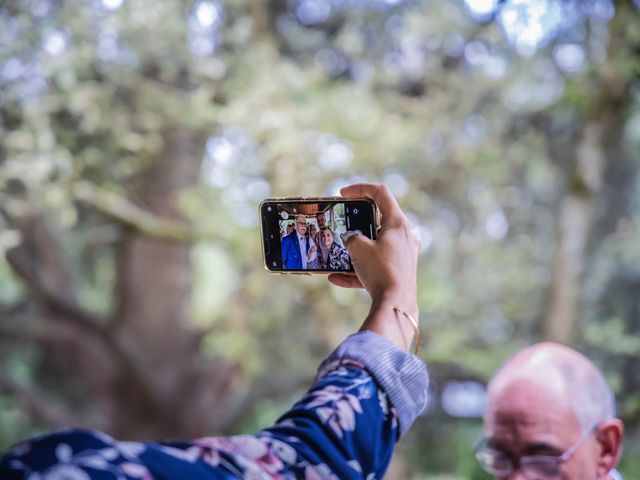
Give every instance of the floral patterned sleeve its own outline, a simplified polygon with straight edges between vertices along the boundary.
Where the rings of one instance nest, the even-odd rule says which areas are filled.
[[[252,435],[229,437],[208,437],[185,442],[119,442],[102,433],[82,430],[66,430],[27,440],[0,457],[0,478],[4,480],[23,479],[39,480],[136,479],[299,479],[312,480],[381,479],[388,465],[394,446],[401,434],[405,432],[426,404],[427,377],[425,365],[414,356],[399,350],[384,338],[370,332],[362,332],[348,338],[322,363],[315,383],[308,393],[271,427]]]

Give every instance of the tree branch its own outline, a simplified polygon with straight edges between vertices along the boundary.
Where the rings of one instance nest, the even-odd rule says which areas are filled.
[[[68,413],[52,405],[46,401],[46,396],[41,392],[20,384],[9,377],[4,371],[0,371],[0,391],[6,394],[21,400],[34,417],[48,426],[53,427],[59,427],[77,424],[77,421]]]
[[[48,328],[43,325],[31,325],[17,324],[13,323],[9,324],[4,322],[0,324],[0,338],[8,338],[30,342],[45,343],[52,343],[68,338],[64,335],[58,334],[58,330]]]
[[[106,327],[106,320],[79,305],[75,301],[67,300],[59,295],[42,282],[28,267],[28,261],[20,251],[19,246],[6,253],[7,260],[15,273],[23,280],[37,302],[41,304],[49,316],[58,321],[63,321],[97,338],[113,357],[119,366],[119,373],[128,379],[128,385],[136,385],[142,399],[149,409],[158,408],[159,400],[154,389],[129,351],[116,339],[115,334]],[[43,333],[34,331],[29,333],[22,332],[23,337],[42,338]],[[15,335],[21,334],[14,330]]]
[[[106,322],[96,314],[86,309],[79,305],[74,301],[66,299],[59,295],[48,286],[44,284],[29,267],[28,261],[19,246],[7,251],[6,257],[7,261],[16,275],[20,277],[37,300],[46,307],[49,311],[57,316],[63,317],[83,328],[95,331]]]
[[[159,217],[139,207],[120,195],[102,190],[88,182],[83,181],[75,184],[72,190],[75,198],[91,206],[108,217],[145,235],[165,240],[181,242],[191,242],[218,239],[220,235],[210,230],[200,229],[183,221]]]

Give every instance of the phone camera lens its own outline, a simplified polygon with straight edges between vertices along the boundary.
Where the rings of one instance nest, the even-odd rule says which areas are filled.
[[[359,212],[360,211],[356,208],[353,209],[353,214],[357,215]]]
[[[272,211],[272,207],[268,206],[270,207],[267,207],[267,211],[271,212]]]
[[[276,267],[277,266],[277,262],[275,261],[273,261],[272,264],[273,267]]]
[[[274,237],[273,233],[272,235],[271,233],[270,238],[273,239]]]

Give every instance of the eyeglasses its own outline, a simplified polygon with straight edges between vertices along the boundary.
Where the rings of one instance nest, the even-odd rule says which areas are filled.
[[[595,425],[561,455],[526,455],[515,459],[507,453],[491,448],[488,444],[486,439],[482,438],[474,445],[475,456],[484,471],[499,478],[506,478],[518,468],[527,480],[555,480],[560,478],[560,469],[562,464],[569,460],[578,449],[597,429],[598,425]]]

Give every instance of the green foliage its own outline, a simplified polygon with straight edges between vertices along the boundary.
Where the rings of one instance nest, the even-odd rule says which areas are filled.
[[[74,284],[77,302],[105,322],[121,307],[122,267],[118,254],[133,236],[152,237],[140,212],[153,212],[153,232],[167,232],[166,216],[172,216],[169,230],[192,246],[178,277],[192,280],[187,313],[175,323],[204,337],[193,349],[207,360],[223,359],[235,369],[227,390],[229,405],[242,405],[246,413],[224,431],[248,431],[270,422],[306,388],[321,357],[358,326],[368,309],[364,293],[330,288],[325,279],[272,277],[263,270],[255,206],[267,195],[335,194],[341,185],[360,179],[389,183],[422,238],[423,250],[419,279],[425,359],[443,383],[452,372],[483,382],[516,349],[542,339],[562,227],[559,210],[578,177],[591,206],[583,267],[576,275],[578,320],[570,342],[599,359],[616,388],[629,433],[622,470],[630,479],[638,475],[638,379],[624,377],[637,366],[640,251],[638,246],[640,199],[637,178],[640,129],[638,94],[640,24],[635,6],[619,6],[613,19],[579,17],[526,54],[519,53],[497,21],[477,22],[461,2],[400,2],[388,8],[380,2],[335,8],[328,20],[307,26],[296,17],[295,2],[218,2],[126,0],[114,11],[97,2],[10,2],[0,7],[0,211],[0,247],[4,253],[40,238],[24,224],[32,217],[44,218],[69,275],[52,283],[60,290]],[[48,348],[4,330],[14,317],[39,325],[42,302],[7,263],[0,266],[0,358],[9,379],[39,390],[47,403],[74,407],[78,420],[101,427],[99,396],[74,375],[54,366]],[[400,449],[416,478],[483,478],[468,449],[479,429],[477,420],[452,419],[435,410],[420,420]],[[30,410],[21,396],[0,395],[0,448],[49,425]],[[604,152],[605,164],[594,189],[576,163],[586,139]],[[570,72],[557,62],[558,47],[568,43],[583,47],[584,64]],[[131,216],[79,194],[83,188],[130,207]],[[169,291],[147,291],[140,282],[126,285],[133,297],[163,298]],[[171,209],[159,209],[172,178],[187,178],[170,194]],[[196,18],[202,4],[214,6],[217,17]],[[587,123],[606,133],[598,141],[586,133]],[[32,255],[36,272],[51,259]],[[154,279],[164,258],[140,278]]]

